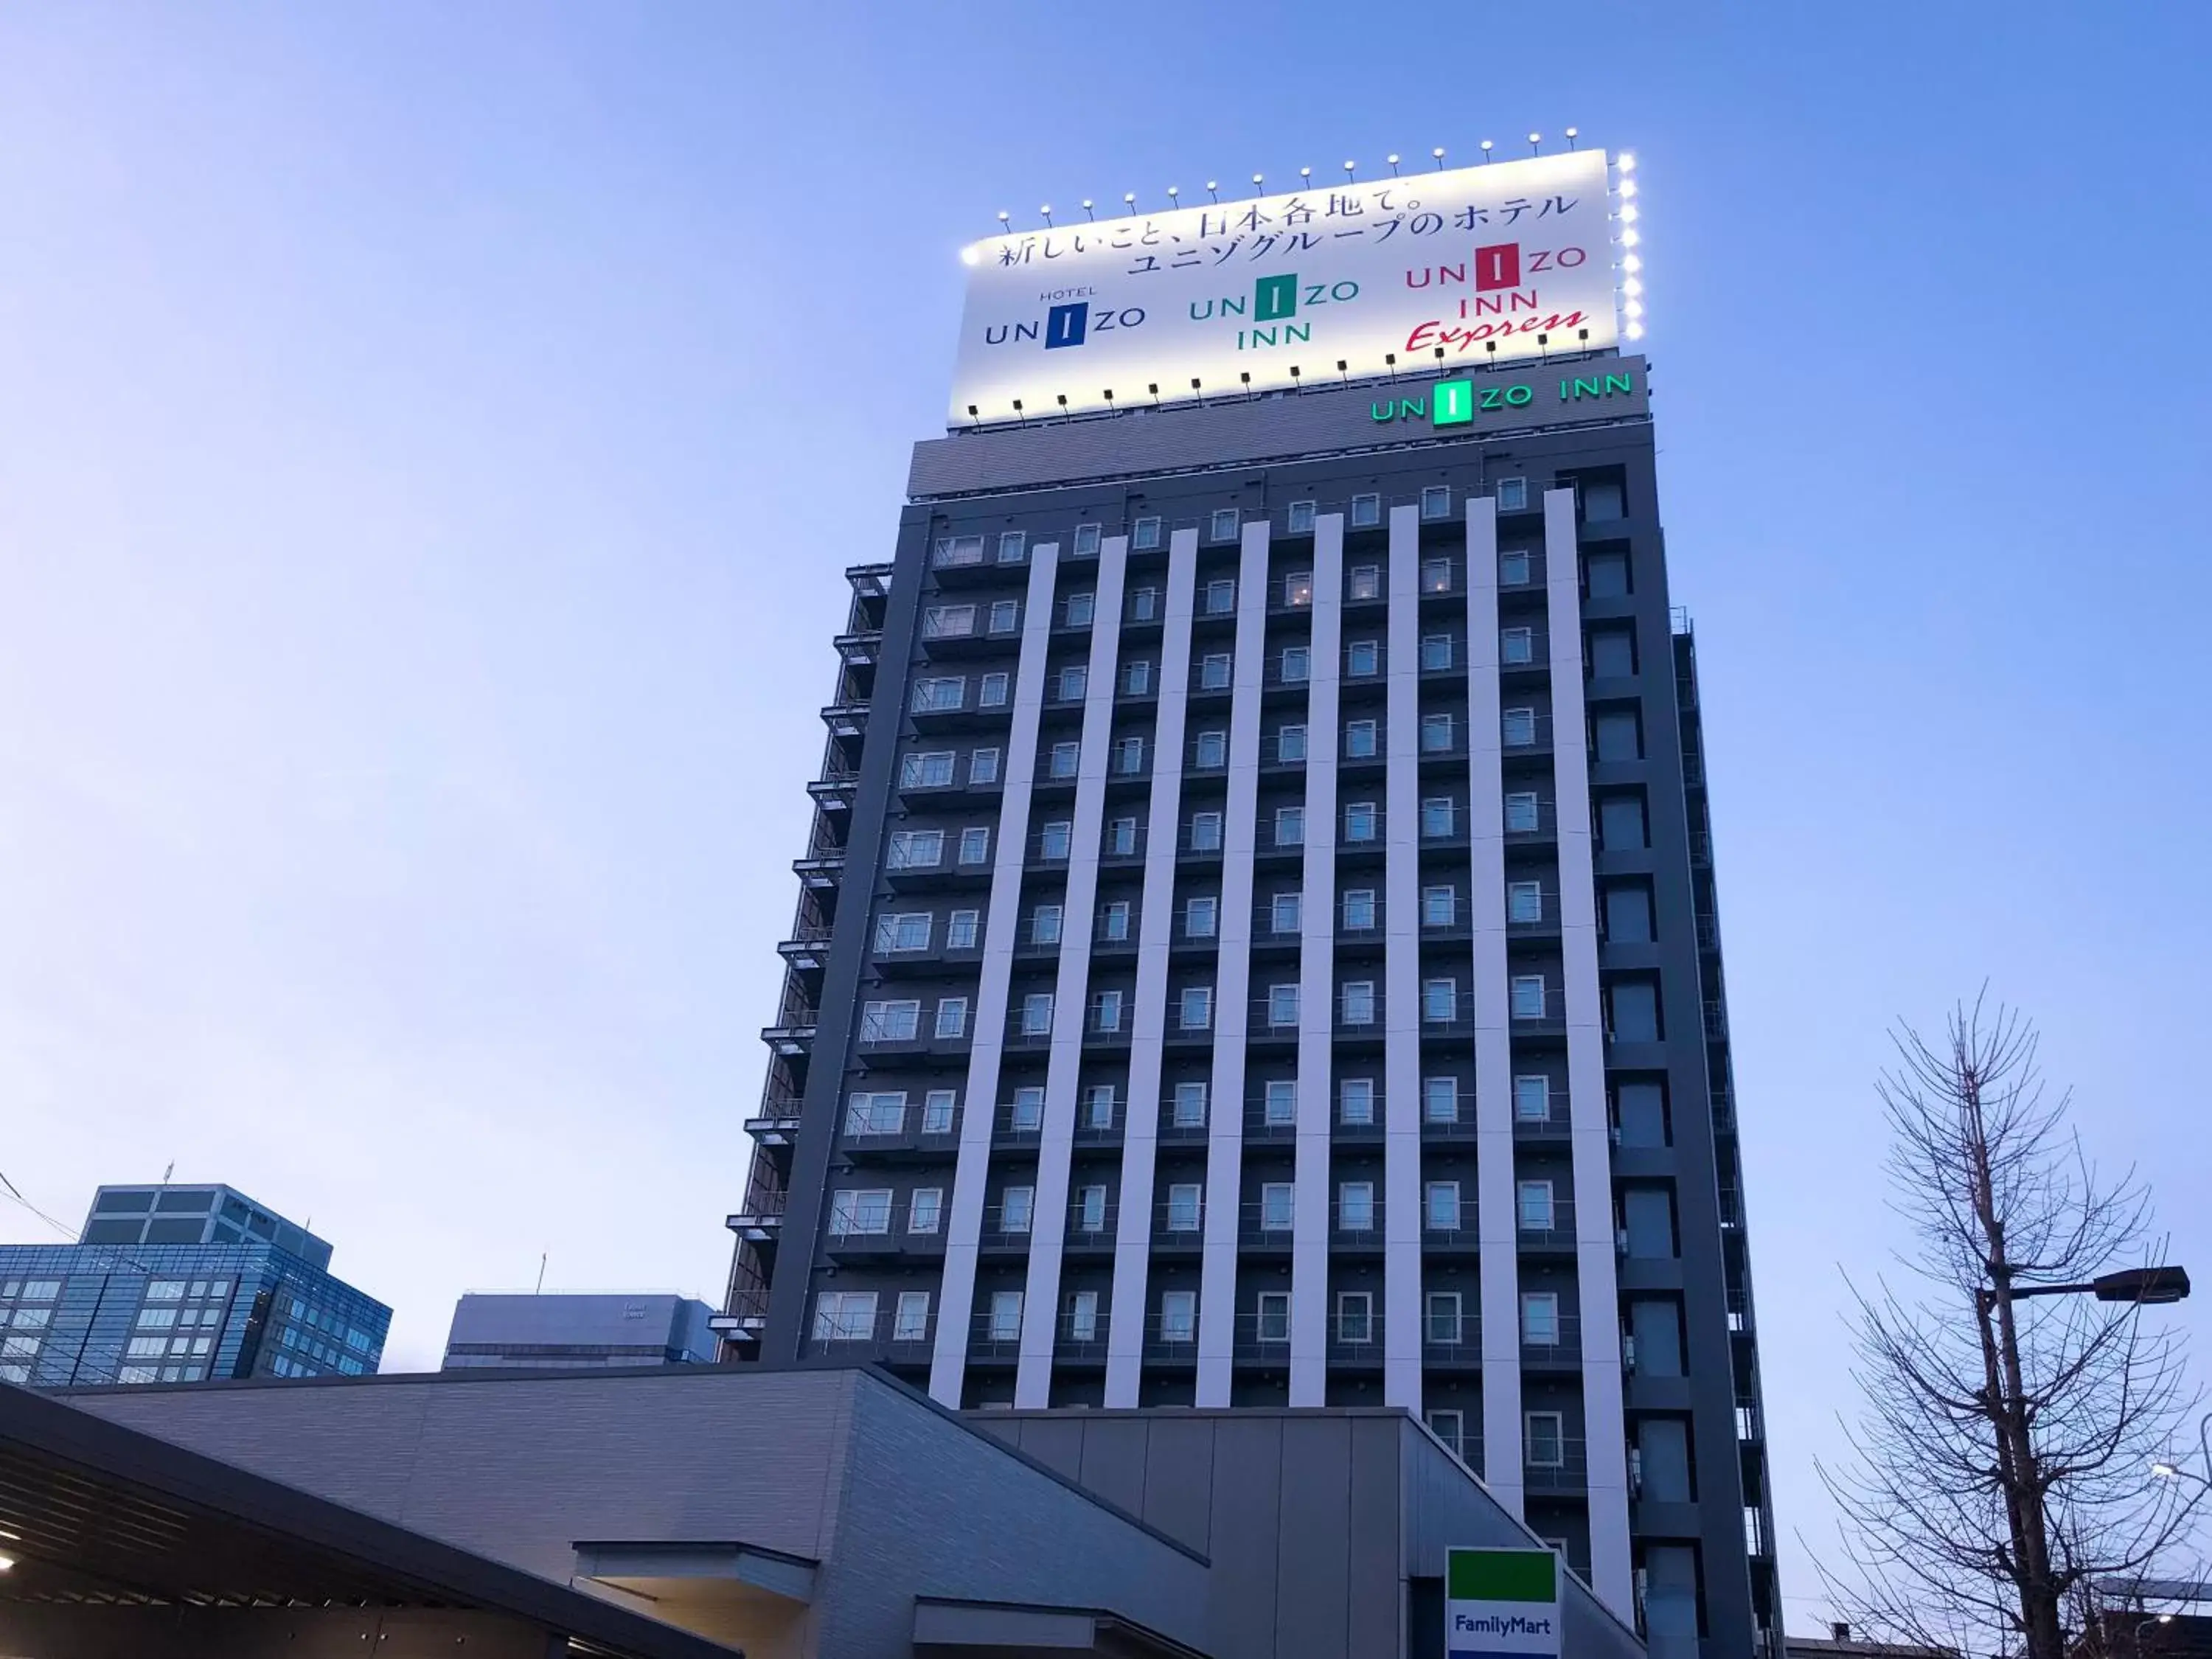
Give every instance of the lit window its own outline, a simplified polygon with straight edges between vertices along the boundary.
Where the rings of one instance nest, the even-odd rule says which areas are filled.
[[[973,826],[962,830],[960,837],[958,860],[962,866],[986,865],[989,860],[990,829],[987,826]]]
[[[1294,1224],[1294,1185],[1289,1182],[1269,1182],[1262,1184],[1261,1191],[1261,1228],[1267,1231],[1291,1231]]]
[[[1228,690],[1231,684],[1233,659],[1230,653],[1207,653],[1200,659],[1200,690]]]
[[[1527,482],[1525,477],[1509,477],[1497,480],[1494,486],[1497,509],[1501,512],[1517,512],[1526,510],[1528,502]]]
[[[942,1218],[943,1193],[942,1188],[921,1188],[911,1194],[908,1231],[919,1234],[934,1234],[939,1231]]]
[[[1342,927],[1347,932],[1371,931],[1376,925],[1376,893],[1371,888],[1345,890],[1342,903]]]
[[[1358,1126],[1371,1125],[1375,1121],[1375,1086],[1372,1078],[1344,1079],[1340,1085],[1340,1118],[1344,1124]]]
[[[1285,983],[1270,987],[1268,1004],[1268,1016],[1270,1026],[1276,1028],[1295,1027],[1298,1021],[1298,986],[1295,983]]]
[[[1521,1181],[1516,1187],[1516,1209],[1519,1230],[1525,1231],[1549,1231],[1553,1228],[1555,1217],[1553,1183],[1548,1180]]]
[[[1377,722],[1372,719],[1354,720],[1348,723],[1346,729],[1345,755],[1351,759],[1372,758],[1376,754],[1378,731]]]
[[[1377,807],[1374,802],[1356,802],[1347,804],[1345,809],[1345,840],[1348,842],[1367,842],[1376,839],[1378,832],[1379,817]]]
[[[1282,652],[1280,660],[1281,679],[1285,684],[1304,683],[1310,678],[1310,647],[1304,646],[1286,647]]]
[[[1212,938],[1217,934],[1218,899],[1211,896],[1191,896],[1187,902],[1185,921],[1185,935],[1192,939]]]
[[[1203,1127],[1206,1120],[1207,1084],[1201,1080],[1177,1082],[1173,1093],[1172,1120],[1175,1126],[1184,1127]]]
[[[1293,848],[1304,845],[1304,811],[1303,806],[1287,806],[1276,809],[1274,843],[1277,848]]]
[[[1066,821],[1052,821],[1042,825],[1039,842],[1040,858],[1046,860],[1065,860],[1071,855],[1073,824]]]
[[[1051,993],[1033,993],[1024,995],[1020,1013],[1020,1030],[1024,1036],[1047,1036],[1052,1030],[1054,998]]]
[[[1425,1213],[1426,1227],[1431,1231],[1456,1231],[1461,1225],[1459,1183],[1454,1180],[1426,1182],[1425,1192]]]
[[[1546,982],[1540,975],[1520,975],[1511,979],[1510,994],[1511,1018],[1526,1019],[1540,1019],[1546,1016]]]
[[[1539,798],[1534,792],[1516,792],[1504,795],[1504,828],[1508,833],[1536,833],[1540,824]]]
[[[1076,556],[1094,556],[1099,552],[1101,538],[1101,526],[1095,523],[1085,523],[1077,526],[1073,537],[1073,552]]]
[[[1313,573],[1310,571],[1290,573],[1285,579],[1285,605],[1294,608],[1310,607],[1313,599]]]
[[[918,999],[865,1001],[859,1041],[865,1042],[911,1042],[917,1036],[920,1009]]]
[[[1286,533],[1295,536],[1312,533],[1315,528],[1316,514],[1316,503],[1311,501],[1290,502],[1287,511]]]
[[[1424,982],[1422,1007],[1424,1021],[1430,1023],[1449,1023],[1456,1018],[1456,981],[1450,979],[1433,979]]]
[[[1420,496],[1420,517],[1426,521],[1448,518],[1450,511],[1450,490],[1448,486],[1437,485],[1423,488]]]
[[[1210,519],[1210,539],[1216,542],[1231,539],[1237,536],[1239,526],[1239,511],[1235,508],[1219,508],[1212,511]]]
[[[1057,945],[1061,938],[1062,908],[1059,904],[1038,904],[1032,913],[1030,936],[1033,945]]]
[[[1420,567],[1420,584],[1422,591],[1428,593],[1443,593],[1451,592],[1451,565],[1449,557],[1424,559]]]
[[[1010,687],[1009,676],[1001,671],[984,674],[981,679],[978,707],[997,707],[1005,705],[1008,700]]]
[[[1376,1016],[1375,987],[1373,981],[1346,981],[1341,989],[1341,1022],[1347,1026],[1367,1026],[1374,1024]]]
[[[1527,665],[1534,661],[1534,630],[1528,627],[1514,627],[1500,630],[1500,660],[1504,665]]]
[[[1069,593],[1065,602],[1065,623],[1069,627],[1087,627],[1091,625],[1095,614],[1095,592],[1086,591]]]
[[[1448,753],[1452,750],[1454,742],[1454,718],[1449,713],[1434,713],[1422,716],[1419,732],[1419,747],[1423,753]]]
[[[1450,635],[1431,635],[1421,637],[1419,651],[1420,667],[1425,671],[1449,670],[1454,665],[1454,640]]]
[[[1381,499],[1379,494],[1355,494],[1351,500],[1350,522],[1353,528],[1375,527],[1381,523]]]
[[[1373,600],[1382,597],[1381,571],[1379,567],[1370,565],[1352,567],[1347,575],[1347,598],[1353,601]]]
[[[945,945],[947,950],[970,950],[977,947],[979,935],[980,911],[972,909],[951,911],[949,915]]]
[[[1509,883],[1507,889],[1507,908],[1508,921],[1515,923],[1535,923],[1543,921],[1543,901],[1540,884],[1534,881]]]
[[[1305,761],[1307,755],[1307,728],[1303,725],[1285,725],[1279,728],[1277,735],[1277,758],[1279,763],[1291,763]]]
[[[1516,1120],[1522,1122],[1540,1123],[1548,1121],[1550,1117],[1550,1079],[1543,1075],[1521,1075],[1515,1078],[1513,1087]]]
[[[1195,812],[1191,819],[1190,848],[1194,852],[1218,852],[1222,845],[1222,815],[1218,811]]]
[[[1143,517],[1134,520],[1132,529],[1132,545],[1135,550],[1146,550],[1157,549],[1160,544],[1162,520],[1158,517]]]
[[[1187,987],[1182,991],[1179,1006],[1179,1028],[1184,1030],[1203,1030],[1212,1028],[1212,991],[1211,987]]]
[[[1026,556],[1026,533],[1019,531],[1006,531],[1000,533],[998,543],[998,562],[1002,564],[1023,562]]]

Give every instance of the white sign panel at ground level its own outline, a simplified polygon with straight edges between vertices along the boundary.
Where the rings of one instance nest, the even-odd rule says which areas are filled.
[[[962,250],[970,268],[950,415],[954,425],[1139,404],[1190,396],[1271,388],[1397,368],[1448,367],[1613,345],[1617,336],[1613,226],[1605,153],[1589,150],[1360,184],[1319,185],[1297,192],[997,237]]]

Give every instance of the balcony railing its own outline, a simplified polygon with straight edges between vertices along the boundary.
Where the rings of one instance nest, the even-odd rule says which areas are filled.
[[[1567,1492],[1586,1490],[1589,1481],[1587,1441],[1577,1437],[1523,1437],[1523,1478],[1525,1488],[1531,1491]]]

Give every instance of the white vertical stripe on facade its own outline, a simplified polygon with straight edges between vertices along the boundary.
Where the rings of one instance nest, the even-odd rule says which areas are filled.
[[[1087,1021],[1089,969],[1104,817],[1105,789],[1113,736],[1127,537],[1104,539],[1097,566],[1070,855],[1064,896],[1043,1120],[1040,1134],[1030,1243],[1015,1392],[1017,1408],[1042,1407],[1048,1405],[1079,1081]]]
[[[1486,497],[1467,502],[1468,713],[1475,1093],[1485,1478],[1495,1498],[1517,1516],[1522,1510],[1524,1480],[1512,1081],[1504,866],[1497,523],[1494,501]]]
[[[1230,1404],[1241,1196],[1246,1048],[1249,1014],[1249,959],[1257,826],[1255,822],[1268,592],[1269,522],[1261,519],[1242,526],[1218,956],[1215,977],[1213,1060],[1209,1087],[1209,1121],[1195,1404],[1202,1407]]]
[[[955,1409],[961,1401],[1015,948],[1053,605],[1058,544],[1048,543],[1033,547],[1006,755],[1003,790],[973,1021],[970,1062],[961,1108],[960,1133],[930,1379],[931,1397]]]
[[[1388,762],[1385,807],[1384,1109],[1384,1405],[1421,1410],[1421,1087],[1419,890],[1420,554],[1419,508],[1408,504],[1392,507],[1388,544],[1388,672],[1385,748]]]
[[[1325,1405],[1328,1322],[1332,1073],[1334,1029],[1336,809],[1340,702],[1343,517],[1334,513],[1318,519],[1313,545],[1304,852],[1301,882],[1301,939],[1297,1072],[1289,1404],[1295,1408]]]
[[[1133,1408],[1139,1404],[1158,1128],[1162,1112],[1163,1038],[1166,1026],[1170,959],[1174,933],[1182,779],[1187,754],[1186,716],[1192,665],[1191,645],[1197,531],[1176,530],[1171,536],[1158,682],[1158,696],[1139,931],[1139,946],[1104,1393],[1107,1408]]]
[[[1634,1617],[1610,1155],[1589,787],[1577,526],[1573,490],[1559,488],[1543,495],[1565,1000],[1580,1315],[1593,1589],[1624,1620]]]

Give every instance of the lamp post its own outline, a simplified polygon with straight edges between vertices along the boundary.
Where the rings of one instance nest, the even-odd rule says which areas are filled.
[[[2004,1492],[2014,1556],[2021,1569],[2028,1659],[2061,1659],[2064,1645],[2057,1595],[2053,1593],[2045,1510],[2040,1496],[2029,1497],[2036,1464],[2014,1304],[2023,1298],[2067,1294],[2089,1294],[2100,1302],[2154,1305],[2179,1302],[2191,1288],[2186,1270],[2177,1265],[2119,1270],[2079,1283],[2015,1285],[2008,1267],[1999,1267],[1993,1284],[1976,1287],[1977,1328],[1984,1363],[1984,1397],[1996,1432],[1996,1473]]]

